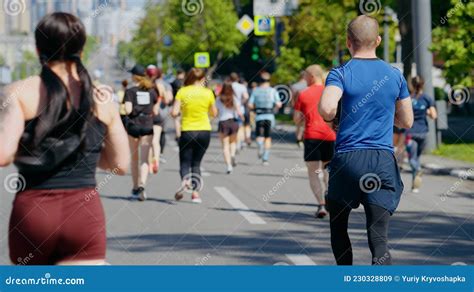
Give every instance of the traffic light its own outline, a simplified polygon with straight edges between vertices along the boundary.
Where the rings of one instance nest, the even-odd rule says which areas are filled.
[[[255,44],[252,48],[252,52],[251,59],[254,61],[258,61],[260,58],[260,48],[256,45]]]

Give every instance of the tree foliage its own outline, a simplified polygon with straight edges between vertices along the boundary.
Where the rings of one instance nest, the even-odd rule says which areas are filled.
[[[229,0],[202,0],[202,7],[196,0],[197,6],[190,6],[193,1],[169,0],[162,4],[149,4],[146,15],[139,23],[139,28],[133,40],[132,53],[137,62],[144,64],[156,63],[156,56],[159,51],[165,56],[171,56],[177,65],[192,66],[194,53],[201,51],[206,51],[210,53],[213,63],[218,63],[221,59],[237,54],[245,38],[235,27],[238,19],[233,3]],[[165,38],[170,38],[172,42],[171,46],[165,46],[164,42]]]
[[[455,85],[460,85],[470,87],[474,86],[474,31],[474,2],[451,0],[452,7],[445,16],[441,18],[440,23],[443,25],[436,27],[433,31],[433,42],[432,49],[437,55],[437,57],[445,61],[443,73],[448,83]]]
[[[281,54],[276,61],[277,69],[272,78],[275,83],[288,84],[292,83],[299,75],[305,64],[305,59],[301,56],[301,52],[299,48],[290,48],[282,47],[281,50]]]
[[[315,64],[319,64],[324,67],[329,68],[341,61],[343,62],[348,60],[350,56],[346,48],[346,28],[349,22],[359,14],[359,1],[347,0],[337,0],[333,1],[321,0],[301,0],[297,11],[292,16],[282,18],[285,26],[285,31],[283,35],[283,47],[293,49],[298,48],[300,51],[299,56],[303,57],[303,66],[297,70],[295,75],[295,69],[287,66],[278,66],[275,73],[278,77],[282,76],[284,80],[278,80],[278,82],[284,82],[288,74],[293,74],[293,79],[298,78],[298,72],[308,65]],[[396,29],[396,24],[390,23],[390,57],[395,53],[395,44],[394,37]],[[383,7],[379,6],[375,8],[373,16],[378,19],[381,25],[383,18]],[[295,54],[295,50],[287,52],[278,56],[276,62],[278,64],[287,62],[279,59],[288,59],[288,52]],[[377,52],[382,55],[383,47],[380,47]],[[395,0],[387,1],[387,5],[392,5]],[[380,33],[383,33],[382,24],[380,28]]]

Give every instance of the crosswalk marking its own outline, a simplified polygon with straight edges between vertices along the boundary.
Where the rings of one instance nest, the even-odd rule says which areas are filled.
[[[286,257],[295,265],[304,265],[302,266],[316,265],[316,263],[308,256],[304,254],[286,254]]]
[[[239,212],[249,223],[259,225],[266,224],[266,222],[254,212],[252,211],[234,195],[226,188],[224,187],[215,187],[215,190],[234,208],[239,210]]]

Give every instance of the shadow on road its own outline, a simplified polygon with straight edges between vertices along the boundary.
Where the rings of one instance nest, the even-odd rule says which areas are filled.
[[[311,257],[320,259],[320,263],[333,264],[329,238],[329,228],[327,220],[315,220],[311,213],[303,213],[251,210],[260,215],[273,220],[300,224],[304,222],[313,225],[314,231],[291,230],[291,225],[285,224],[287,228],[273,231],[251,230],[243,234],[200,234],[196,233],[162,234],[137,234],[126,236],[108,237],[108,248],[114,250],[125,250],[131,253],[162,252],[168,254],[184,252],[194,252],[224,257],[236,258],[249,264],[262,265],[271,265],[286,254],[298,254],[303,253]],[[421,214],[417,212],[400,212],[395,214],[391,223],[389,236],[390,247],[394,257],[394,265],[450,265],[455,262],[474,263],[474,258],[472,254],[472,240],[474,227],[472,215],[467,214],[463,216],[448,216],[444,213],[436,212]],[[368,253],[365,226],[364,212],[356,211],[351,214],[350,232],[355,258],[362,253]],[[216,210],[235,212],[241,210],[219,208]]]
[[[122,195],[124,196],[116,195],[102,195],[101,193],[101,198],[105,199],[116,200],[131,201],[129,202],[138,201],[129,195]],[[152,198],[148,197],[146,201],[156,202],[171,205],[176,205],[176,203],[174,200],[162,199]]]

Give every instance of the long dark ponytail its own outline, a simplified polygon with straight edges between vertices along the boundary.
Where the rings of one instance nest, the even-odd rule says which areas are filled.
[[[91,79],[87,70],[84,66],[81,59],[81,54],[87,39],[84,25],[76,16],[66,13],[58,12],[46,16],[40,21],[36,28],[35,33],[36,45],[42,67],[40,76],[47,92],[47,104],[44,110],[40,113],[39,118],[40,122],[36,124],[33,144],[38,145],[45,137],[52,136],[59,137],[67,132],[67,134],[80,135],[83,143],[88,122],[94,109],[93,86]],[[73,97],[60,77],[52,71],[47,63],[54,62],[74,62],[76,66],[81,86],[81,94],[78,108],[75,108],[75,104],[74,99],[79,97]]]

